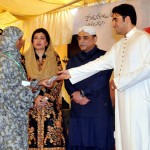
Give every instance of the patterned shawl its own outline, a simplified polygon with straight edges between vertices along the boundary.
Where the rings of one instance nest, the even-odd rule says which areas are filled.
[[[21,62],[20,63],[21,58],[20,60],[21,57],[20,52],[16,47],[16,42],[22,35],[23,37],[23,33],[19,28],[12,26],[10,26],[6,28],[3,31],[3,32],[0,43],[0,51],[3,53],[7,55],[7,54],[11,55],[11,59],[12,57],[16,62],[20,64]]]
[[[15,62],[17,66],[21,69],[23,76],[24,79],[26,79],[26,74],[22,66],[21,61],[21,56],[19,48],[18,50],[16,46],[16,41],[21,37],[23,36],[23,32],[18,28],[14,26],[8,26],[10,27],[6,27],[3,31],[0,42],[0,54],[8,55],[6,56],[8,57]]]
[[[35,56],[35,52],[32,43],[29,49],[23,54],[25,57],[25,67],[28,75],[31,79],[35,79],[39,80],[52,77],[52,76],[56,75],[58,71],[58,67],[57,65],[55,52],[53,47],[51,43],[51,40],[50,43],[45,53],[46,57],[46,60],[43,65],[42,70],[40,70],[39,72],[38,67]]]

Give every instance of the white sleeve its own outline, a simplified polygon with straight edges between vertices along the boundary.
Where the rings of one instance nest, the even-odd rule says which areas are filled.
[[[72,84],[74,84],[93,75],[99,72],[100,71],[111,69],[113,68],[113,54],[114,52],[113,47],[110,51],[106,52],[106,54],[102,56],[101,56],[95,60],[88,63],[84,65],[74,68],[69,69],[69,72],[71,76],[70,80]]]

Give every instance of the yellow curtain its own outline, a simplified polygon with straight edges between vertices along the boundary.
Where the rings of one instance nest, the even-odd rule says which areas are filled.
[[[13,25],[18,27],[23,30],[24,34],[25,45],[23,49],[21,50],[22,54],[25,50],[27,50],[30,45],[31,37],[34,30],[40,27],[47,29],[50,34],[51,39],[54,46],[61,59],[61,60],[65,57],[67,56],[67,43],[68,45],[71,41],[72,33],[74,18],[74,17],[71,12],[71,10],[65,10],[65,11],[53,13],[54,14],[46,14],[38,16],[33,19],[27,20],[19,20],[12,16],[13,15],[8,14],[8,16],[11,16],[14,20],[15,21],[9,24],[6,23],[5,26],[8,26]],[[70,100],[68,95],[63,85],[62,94],[62,95],[67,102],[71,101]],[[64,69],[66,64],[62,61],[62,62],[63,67]],[[3,13],[6,15],[4,18],[8,18],[6,13],[7,12]],[[7,19],[6,20],[7,22]]]
[[[65,11],[53,13],[54,14],[47,14],[41,15],[31,20],[20,20],[10,24],[8,25],[14,25],[22,29],[24,33],[24,38],[26,42],[25,50],[26,49],[27,49],[29,45],[31,38],[31,36],[34,30],[38,28],[42,27],[48,30],[48,32],[49,32],[54,46],[56,46],[70,43],[72,35],[72,31],[73,25],[74,17],[71,12],[71,10],[65,10]]]

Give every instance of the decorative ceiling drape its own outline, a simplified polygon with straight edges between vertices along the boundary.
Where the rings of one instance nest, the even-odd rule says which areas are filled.
[[[71,10],[64,10],[66,11],[51,13],[53,14],[47,14],[41,15],[33,19],[27,20],[16,20],[15,22],[7,24],[10,25],[14,25],[22,29],[24,33],[24,39],[25,39],[27,43],[26,44],[30,41],[31,37],[32,34],[34,30],[40,27],[42,27],[48,30],[50,34],[53,44],[56,45],[68,44],[70,42],[72,34],[72,29],[73,25],[74,17],[71,12]],[[6,20],[7,22],[7,17]]]
[[[75,7],[80,7],[84,5],[93,4],[93,3],[98,4],[100,3],[117,1],[119,0],[54,0],[10,0],[0,0],[0,28],[5,28],[6,26],[15,25],[21,28],[24,32],[24,39],[25,37],[27,44],[29,40],[33,31],[38,27],[42,27],[46,28],[49,32],[51,36],[54,45],[58,45],[67,44],[70,42],[71,38],[73,25],[74,17],[71,12],[71,9]],[[66,8],[64,9],[61,8]]]

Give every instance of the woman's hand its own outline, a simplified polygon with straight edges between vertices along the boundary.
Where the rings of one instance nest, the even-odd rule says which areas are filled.
[[[47,98],[43,96],[39,95],[35,98],[35,99],[34,103],[35,101],[34,107],[42,107],[48,104]]]
[[[32,93],[35,93],[38,89],[38,88],[30,86],[28,86],[32,91]]]
[[[48,82],[50,78],[45,79],[41,80],[38,82],[38,85],[40,85],[50,88],[53,86],[55,81],[54,81],[50,83]]]
[[[34,103],[34,107],[37,107],[39,104],[40,106],[40,104],[42,100],[43,96],[39,95],[35,98]]]

